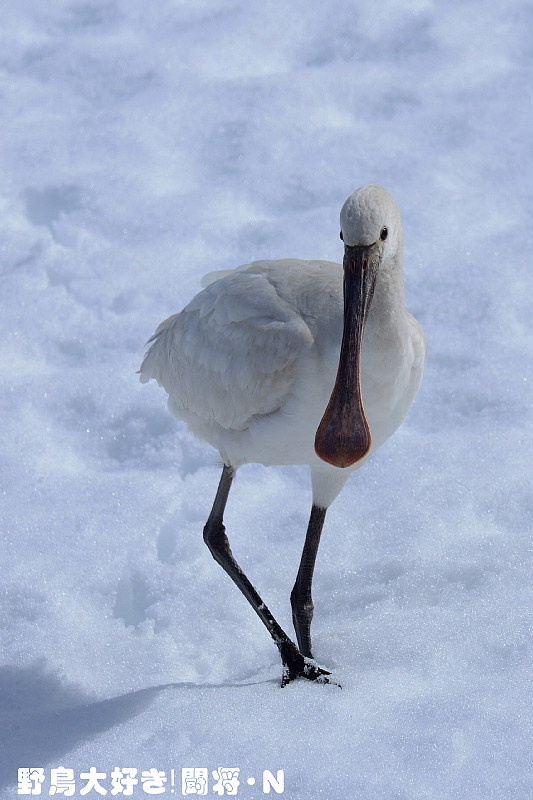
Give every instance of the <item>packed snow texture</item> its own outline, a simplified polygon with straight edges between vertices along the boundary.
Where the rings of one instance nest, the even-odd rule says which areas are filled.
[[[531,295],[530,3],[414,0],[304,2],[224,0],[60,0],[53,2],[3,3],[0,36],[0,173],[2,562],[0,705],[2,797],[17,797],[17,768],[44,767],[48,794],[50,769],[62,765],[78,774],[94,766],[108,776],[114,767],[170,769],[239,767],[239,797],[262,798],[261,772],[284,769],[286,800],[501,800],[531,797],[531,499],[530,495]],[[279,656],[267,632],[201,540],[219,477],[217,454],[168,414],[162,389],[137,382],[145,342],[160,321],[181,308],[199,289],[202,274],[263,258],[296,257],[341,260],[337,212],[352,190],[370,181],[388,187],[402,210],[406,233],[407,306],[425,326],[429,355],[422,391],[402,428],[347,485],[328,513],[314,582],[316,657],[334,672],[343,689],[298,681],[281,690]],[[289,598],[312,500],[306,467],[240,469],[225,518],[234,553],[286,631],[291,629]]]

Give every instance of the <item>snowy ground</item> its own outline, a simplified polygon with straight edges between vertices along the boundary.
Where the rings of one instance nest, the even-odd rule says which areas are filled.
[[[2,797],[17,797],[17,768],[43,767],[48,797],[50,770],[62,765],[78,774],[93,766],[108,775],[115,767],[158,770],[176,774],[178,797],[182,768],[240,768],[240,798],[262,798],[261,772],[285,770],[284,797],[294,800],[524,800],[531,796],[531,672],[530,323],[531,184],[530,3],[412,0],[303,2],[224,0],[97,0],[44,2],[3,3],[0,36],[0,300],[2,304],[1,470],[3,483],[0,714]],[[316,573],[314,626],[317,658],[333,669],[344,689],[298,682],[280,690],[278,653],[246,602],[211,558],[200,535],[220,476],[215,455],[168,415],[162,390],[138,384],[136,372],[154,326],[192,297],[203,273],[264,257],[341,258],[337,212],[348,193],[366,182],[382,183],[394,194],[405,216],[407,304],[427,329],[430,356],[422,392],[402,429],[348,485],[329,513]],[[226,514],[234,551],[285,628],[290,629],[289,599],[311,501],[306,469],[241,469]],[[133,796],[147,796],[139,782]]]

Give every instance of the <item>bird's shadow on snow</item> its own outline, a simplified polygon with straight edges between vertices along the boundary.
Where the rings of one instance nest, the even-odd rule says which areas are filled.
[[[269,680],[201,684],[190,682],[172,683],[135,691],[105,700],[94,700],[79,688],[68,683],[60,676],[49,671],[44,660],[25,667],[8,665],[0,668],[0,789],[17,782],[18,767],[44,767],[52,760],[72,750],[87,740],[142,713],[163,691],[170,689],[226,688],[261,683],[274,683]]]

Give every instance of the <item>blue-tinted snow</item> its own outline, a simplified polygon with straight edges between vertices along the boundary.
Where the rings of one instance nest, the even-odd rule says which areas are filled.
[[[284,769],[286,799],[375,800],[525,799],[530,796],[531,667],[530,326],[531,180],[530,5],[526,3],[337,0],[327,3],[104,0],[29,2],[3,5],[0,35],[0,268],[2,315],[1,467],[3,484],[0,703],[0,759],[5,797],[16,797],[16,768],[114,768],[240,767],[242,798],[260,797],[262,769]],[[344,689],[298,682],[280,690],[278,654],[258,619],[203,546],[201,531],[218,482],[217,456],[168,415],[162,390],[136,381],[144,343],[160,320],[181,308],[198,291],[201,274],[263,257],[341,258],[337,215],[346,195],[365,182],[382,183],[394,194],[405,216],[407,303],[427,330],[429,353],[425,383],[407,422],[366,468],[353,477],[329,512],[317,566],[314,627],[317,658],[333,669]],[[241,470],[228,507],[227,526],[235,552],[284,627],[291,629],[289,600],[311,501],[306,469],[250,466]]]

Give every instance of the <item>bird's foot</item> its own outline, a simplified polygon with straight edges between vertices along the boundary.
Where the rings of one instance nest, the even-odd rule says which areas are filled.
[[[289,683],[297,678],[304,678],[318,683],[335,685],[340,687],[340,685],[331,675],[331,673],[317,664],[314,659],[303,656],[293,643],[290,641],[279,646],[283,664],[283,668],[281,686],[284,687]]]

